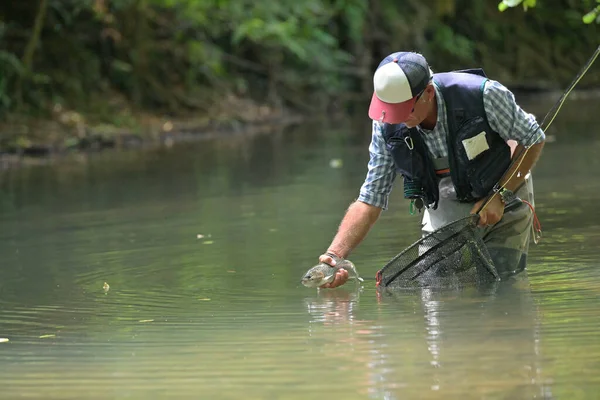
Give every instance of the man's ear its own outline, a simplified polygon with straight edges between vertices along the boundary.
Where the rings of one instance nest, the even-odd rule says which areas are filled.
[[[427,94],[427,96],[428,102],[433,100],[435,94],[435,90],[433,84],[431,83],[429,83],[426,88],[425,91]]]

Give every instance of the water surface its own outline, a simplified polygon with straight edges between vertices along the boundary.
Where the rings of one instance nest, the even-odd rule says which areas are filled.
[[[10,340],[0,344],[0,398],[82,399],[127,398],[280,399],[335,398],[590,399],[600,390],[599,290],[598,248],[600,241],[600,182],[597,178],[600,142],[594,135],[593,112],[586,123],[574,124],[568,107],[564,119],[548,132],[557,140],[547,145],[534,173],[537,209],[544,233],[542,242],[531,249],[528,273],[484,291],[377,292],[373,281],[322,292],[300,286],[299,278],[327,247],[348,204],[356,197],[365,173],[370,132],[364,122],[330,129],[317,125],[289,128],[275,134],[231,138],[144,151],[127,151],[69,158],[53,165],[3,172],[0,183],[0,337]],[[390,207],[352,258],[362,275],[373,276],[378,268],[418,238],[420,222],[401,197],[401,185],[396,185]],[[331,159],[342,160],[339,169],[330,165]]]

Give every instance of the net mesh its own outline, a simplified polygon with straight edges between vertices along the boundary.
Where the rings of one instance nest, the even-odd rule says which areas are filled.
[[[485,284],[499,280],[499,276],[485,244],[480,236],[476,232],[476,227],[479,215],[471,215],[448,224],[422,238],[396,256],[377,272],[377,285],[383,287],[402,287],[406,288],[421,287],[461,287],[467,285],[476,285]]]

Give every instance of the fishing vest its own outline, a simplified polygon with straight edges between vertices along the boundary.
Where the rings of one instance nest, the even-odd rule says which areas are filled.
[[[510,165],[510,148],[497,132],[490,127],[486,115],[483,102],[483,91],[487,77],[481,68],[459,71],[433,74],[433,79],[442,94],[446,106],[448,127],[446,138],[448,150],[448,160],[433,159],[421,135],[416,128],[407,128],[405,124],[382,124],[382,134],[386,145],[394,160],[397,172],[404,177],[404,197],[415,201],[419,210],[423,205],[436,210],[439,199],[439,177],[436,171],[436,164],[446,163],[458,200],[462,202],[472,202],[487,196]]]

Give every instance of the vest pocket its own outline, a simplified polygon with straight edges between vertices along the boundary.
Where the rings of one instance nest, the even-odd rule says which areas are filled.
[[[456,143],[461,160],[468,163],[476,161],[484,156],[491,146],[490,140],[488,140],[488,134],[486,131],[487,125],[485,121],[482,117],[473,117],[464,122],[458,129],[456,135]]]
[[[470,190],[470,194],[475,200],[487,196],[507,168],[510,163],[510,149],[496,133],[491,131],[484,118],[478,116],[465,121],[459,128],[456,135],[456,142],[459,168],[466,172],[467,184]]]
[[[509,150],[507,145],[507,149],[502,147],[488,150],[486,154],[470,162],[467,170],[467,174],[471,183],[472,193],[475,198],[481,198],[488,195],[494,186],[499,180],[507,169],[510,164]]]

